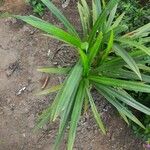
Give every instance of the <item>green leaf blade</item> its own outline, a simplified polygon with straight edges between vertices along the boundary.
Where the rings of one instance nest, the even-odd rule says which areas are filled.
[[[103,37],[103,33],[101,32],[100,32],[92,48],[90,49],[89,50],[90,54],[89,55],[89,63],[91,64],[93,62],[94,58],[97,54],[99,50]]]
[[[115,107],[116,107],[116,109],[120,112],[118,113],[122,112],[120,113],[124,115],[122,116],[126,116],[134,122],[144,129],[145,129],[145,128],[141,122],[137,119],[138,118],[134,116],[129,110],[116,100],[116,98],[111,94],[107,91],[107,87],[106,87],[102,85],[98,85],[97,83],[96,88],[99,92],[100,93]]]
[[[55,120],[68,105],[69,102],[72,94],[76,88],[79,84],[82,76],[82,73],[83,69],[80,63],[77,63],[73,69],[72,70],[69,77],[68,78],[63,88],[62,94],[61,95],[59,99],[60,99],[59,102],[60,103],[58,103],[53,115],[53,120]]]
[[[75,29],[66,18],[59,10],[60,9],[56,9],[58,8],[49,0],[41,0],[48,8],[58,19],[62,22],[69,32],[70,33],[78,38],[79,37]]]
[[[101,118],[98,112],[92,97],[92,95],[91,95],[89,90],[87,88],[86,90],[88,97],[91,107],[93,114],[94,117],[97,123],[103,134],[106,134],[106,130],[103,123]]]
[[[31,15],[29,16],[14,16],[15,18],[20,19],[29,24],[41,30],[54,37],[57,39],[58,39],[71,45],[75,47],[79,47],[81,46],[81,42],[80,39],[77,38],[73,36],[61,29],[51,24],[46,22],[47,21],[43,21],[43,20],[38,18]]]
[[[133,81],[129,81],[117,79],[110,78],[101,76],[91,76],[90,75],[89,80],[96,82],[94,83],[97,83],[110,86],[123,88],[124,89],[136,91],[148,93],[150,93],[150,86],[140,82]]]
[[[84,80],[83,79],[80,83],[79,88],[77,93],[75,102],[71,117],[70,128],[68,137],[68,141],[67,150],[71,150],[73,149],[73,145],[74,143],[76,131],[78,122],[80,118],[82,108],[83,102],[85,95],[85,91],[86,85]]]
[[[142,81],[142,79],[141,74],[138,67],[136,63],[133,59],[122,47],[117,44],[114,44],[113,48],[118,55],[122,57],[122,58],[129,66],[138,76]]]
[[[37,71],[45,73],[54,74],[68,74],[71,69],[72,68],[53,68],[49,67],[46,67],[42,68],[38,68]]]

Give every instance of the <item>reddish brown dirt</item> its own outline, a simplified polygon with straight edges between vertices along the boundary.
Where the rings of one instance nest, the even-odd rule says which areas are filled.
[[[44,36],[40,32],[25,24],[9,18],[9,19],[0,19],[0,150],[51,150],[55,137],[58,126],[58,122],[52,125],[45,125],[43,129],[36,132],[32,130],[36,123],[36,119],[38,115],[53,99],[54,95],[37,97],[35,94],[42,89],[41,88],[45,75],[41,74],[36,71],[37,66],[66,65],[73,59],[67,59],[67,56],[72,54],[69,49],[62,49],[56,55],[54,55],[62,43]],[[104,99],[95,93],[94,95],[100,112],[101,112],[108,131],[106,136],[102,135],[99,131],[89,112],[89,117],[83,116],[79,124],[76,140],[74,148],[76,150],[142,150],[142,144],[140,140],[135,137],[130,129],[125,124],[111,107],[106,103]],[[65,10],[65,12],[74,23],[75,25],[79,26],[76,10],[74,11],[74,4],[73,4]],[[60,78],[50,75],[49,87],[59,82]],[[61,150],[65,150],[65,147],[67,139],[67,134],[60,149]],[[48,18],[51,22],[54,20],[51,15],[48,15],[44,18]],[[18,92],[22,89],[21,93]]]

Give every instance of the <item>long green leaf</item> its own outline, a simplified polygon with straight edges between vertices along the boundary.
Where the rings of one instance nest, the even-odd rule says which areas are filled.
[[[95,23],[98,17],[102,11],[101,3],[100,0],[92,0],[92,4],[93,16],[93,25]]]
[[[125,13],[122,13],[116,20],[113,24],[107,31],[107,32],[113,30],[118,27],[123,18]]]
[[[103,89],[104,87],[105,86],[97,85],[96,88],[99,92],[100,93],[115,107],[116,107],[116,108],[119,112],[120,114],[120,111],[122,115],[123,114],[133,121],[134,122],[140,126],[145,129],[145,128],[141,122],[130,112],[132,111],[130,111],[120,103],[118,102],[114,96],[107,92],[108,91]]]
[[[70,119],[71,119],[71,115],[73,107],[73,106],[75,99],[75,95],[76,97],[78,87],[77,86],[75,90],[74,91],[74,92],[71,97],[70,102],[65,110],[62,112],[61,117],[59,128],[58,135],[57,135],[54,147],[54,150],[58,150],[62,139],[66,128],[68,124]]]
[[[86,37],[88,33],[88,29],[85,17],[84,16],[84,10],[82,9],[84,9],[82,5],[78,2],[78,9],[79,13],[82,26],[83,34],[85,38],[86,38]]]
[[[90,92],[87,88],[86,90],[88,97],[91,107],[93,114],[94,117],[100,129],[102,130],[103,134],[106,134],[106,130],[104,126],[103,122],[98,112],[95,104],[91,94],[90,93]]]
[[[38,118],[38,120],[37,124],[35,128],[36,129],[43,127],[44,124],[48,122],[53,120],[53,118],[52,113],[53,115],[55,108],[56,110],[57,103],[58,103],[60,99],[59,99],[62,93],[62,89],[60,89],[57,94],[52,104],[47,107]],[[64,82],[65,84],[65,81]]]
[[[44,125],[45,124],[50,121],[51,115],[51,106],[48,106],[48,108],[44,110],[40,116],[38,118],[36,126],[34,127],[34,131],[36,131],[38,129],[43,127]]]
[[[86,1],[87,0],[81,0],[81,2],[86,14],[84,15],[87,15],[88,18],[90,18],[90,12],[89,7]],[[88,19],[88,21],[89,21],[89,20]]]
[[[69,32],[70,33],[75,36],[78,37],[78,35],[75,29],[66,18],[59,10],[60,9],[56,9],[58,8],[49,0],[41,0],[48,8],[58,19],[62,22]]]
[[[114,20],[117,8],[118,5],[115,5],[111,12],[110,12],[108,20],[106,25],[108,29],[109,29],[112,24],[113,20]]]
[[[116,40],[124,44],[128,44],[128,45],[136,48],[143,51],[144,52],[150,56],[150,48],[145,47],[145,46],[138,42],[137,42],[134,40],[129,39],[125,38],[121,38]]]
[[[80,39],[77,38],[73,36],[61,29],[51,24],[46,22],[47,21],[43,21],[43,20],[38,18],[31,15],[32,16],[13,16],[16,17],[18,19],[20,19],[29,24],[47,33],[48,34],[49,34],[55,38],[65,42],[71,45],[76,47],[80,47],[81,46],[81,42]]]
[[[93,25],[94,25],[98,17],[97,5],[95,4],[95,0],[92,0],[92,20],[93,18],[92,22],[93,20]]]
[[[132,57],[120,46],[118,44],[114,44],[113,48],[117,54],[123,58],[123,59],[129,66],[138,76],[141,80],[142,80],[140,72],[138,67],[136,63]]]
[[[125,114],[118,110],[118,111],[120,115],[129,126],[129,122],[127,116]]]
[[[114,70],[116,68],[118,69],[122,67],[126,64],[124,60],[120,57],[114,57],[116,58],[112,58],[111,60],[105,62],[97,68],[95,70],[99,71]],[[130,56],[134,58],[134,59],[137,63],[141,63],[141,59],[143,62],[143,60],[147,54],[146,55],[143,51],[139,50],[138,51],[134,51],[129,53]]]
[[[96,33],[100,30],[98,29],[102,29],[101,28],[105,22],[107,18],[108,14],[114,7],[119,1],[120,0],[110,0],[107,5],[103,11],[99,16],[96,22],[95,23],[95,24],[90,34],[88,41],[90,44],[90,45],[94,43],[93,42],[95,39]]]
[[[144,33],[144,36],[146,32],[147,34],[150,30],[150,23],[147,24],[131,32],[124,35],[123,37],[137,38],[142,37]]]
[[[135,80],[137,80],[135,81],[139,80],[139,78],[134,72],[125,70],[123,69],[114,69],[107,71],[107,70],[102,72],[103,75],[109,77],[122,79]],[[141,74],[142,80],[143,82],[150,83],[150,76],[149,75]]]
[[[103,63],[109,54],[109,53],[111,50],[113,46],[114,35],[113,30],[112,30],[110,34],[110,39],[109,39],[107,48],[104,50],[104,53],[101,59],[100,65],[102,63]]]
[[[93,62],[94,58],[97,54],[99,50],[103,37],[103,33],[101,32],[100,32],[92,48],[90,49],[89,50],[89,54],[90,52],[89,57],[89,63],[91,64]]]
[[[42,91],[37,94],[38,95],[47,95],[51,93],[56,92],[62,88],[63,86],[63,84],[59,84],[61,85],[57,85],[50,88]]]
[[[136,109],[148,115],[150,115],[150,108],[147,107],[143,105],[137,101],[132,98],[128,93],[123,90],[116,89],[112,88],[108,88],[106,89],[108,93],[112,94],[114,96],[119,100]]]
[[[129,81],[117,79],[110,78],[97,76],[90,76],[89,78],[90,80],[95,82],[96,83],[97,83],[110,86],[123,88],[124,89],[136,91],[148,93],[150,93],[150,85],[147,85],[143,83],[134,81]]]
[[[76,131],[78,122],[80,118],[82,108],[83,102],[85,95],[85,88],[86,88],[84,80],[83,79],[80,83],[78,91],[76,97],[75,102],[72,113],[71,117],[70,128],[68,137],[68,141],[67,150],[71,150],[73,149],[73,145],[74,143]]]
[[[78,86],[81,79],[82,73],[82,69],[83,71],[81,64],[79,63],[77,63],[70,74],[70,75],[67,80],[65,85],[64,85],[62,93],[59,99],[60,99],[59,103],[58,103],[54,113],[53,116],[53,120],[55,120],[60,113],[65,110],[68,105],[68,104],[70,101],[71,96],[77,86]]]
[[[45,73],[54,74],[68,74],[71,69],[72,68],[53,68],[49,67],[46,67],[42,68],[38,68],[37,71]]]

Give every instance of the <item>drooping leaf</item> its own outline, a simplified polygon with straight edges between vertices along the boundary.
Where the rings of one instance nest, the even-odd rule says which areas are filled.
[[[75,88],[77,89],[75,89],[73,94],[72,95],[70,99],[70,101],[66,109],[62,112],[61,117],[59,128],[58,135],[57,135],[54,147],[54,150],[58,150],[62,139],[65,132],[65,130],[71,118],[72,108],[73,110],[73,106],[75,99],[75,95],[76,97],[78,87]]]
[[[41,0],[48,8],[58,19],[62,22],[69,32],[70,33],[75,36],[78,37],[79,37],[75,29],[66,18],[54,4],[49,0]]]
[[[75,103],[73,108],[71,117],[70,128],[68,137],[68,141],[67,150],[72,150],[75,138],[76,131],[78,122],[80,118],[82,108],[83,102],[85,95],[85,91],[86,85],[84,80],[83,79],[80,83],[78,91],[76,95]]]
[[[60,99],[60,97],[62,93],[63,88],[61,88],[58,92],[52,104],[47,107],[38,118],[38,123],[37,121],[36,129],[39,128],[43,127],[43,125],[50,121],[53,121],[53,115],[57,106],[58,103]],[[65,80],[64,83],[65,85]]]
[[[14,16],[15,18],[20,19],[29,24],[43,31],[57,39],[58,39],[67,43],[71,45],[76,47],[80,47],[81,46],[81,42],[80,39],[77,38],[73,36],[61,29],[51,24],[46,22],[47,21],[43,21],[43,20],[31,15],[29,16]]]
[[[120,115],[129,126],[129,122],[127,116],[125,114],[118,110],[118,111]]]
[[[103,122],[99,114],[95,104],[93,100],[92,95],[91,95],[89,90],[87,88],[86,90],[88,97],[91,107],[93,114],[94,117],[99,127],[103,133],[104,134],[106,134],[106,130],[104,126]]]
[[[121,57],[114,57],[116,58],[112,58],[111,60],[105,62],[95,69],[95,70],[100,71],[113,70],[117,68],[117,69],[121,69],[126,63]],[[129,53],[129,54],[136,62],[137,63],[141,63],[145,57],[146,55],[143,51],[139,50],[138,51],[134,51]],[[145,64],[145,61],[144,62]]]
[[[133,99],[135,98],[133,98],[126,92],[124,90],[111,88],[108,88],[106,89],[108,93],[112,94],[114,96],[119,100],[136,109],[140,111],[141,112],[146,113],[144,114],[150,115],[150,108],[147,107],[135,100]]]
[[[57,85],[50,88],[42,91],[37,94],[38,95],[47,95],[51,93],[56,92],[62,88],[63,86],[63,84],[59,84],[61,85]]]
[[[124,89],[136,91],[148,93],[150,93],[150,85],[147,85],[143,83],[134,81],[129,81],[117,79],[111,78],[100,76],[90,76],[89,79],[94,82],[97,83],[110,86],[123,88]]]
[[[138,38],[143,37],[143,34],[145,37],[145,33],[149,33],[150,29],[150,23],[147,24],[131,32],[124,35],[123,37],[129,37],[134,39]]]
[[[142,78],[138,67],[136,63],[132,57],[128,54],[129,53],[125,51],[122,47],[117,44],[114,44],[113,48],[114,50],[118,55],[122,57],[122,58],[129,66],[138,76],[142,81]]]
[[[145,47],[145,46],[138,42],[137,41],[125,38],[120,38],[116,40],[124,44],[126,44],[130,46],[134,47],[140,50],[141,50],[150,56],[150,48]]]
[[[107,71],[108,70],[102,72],[103,75],[109,77],[122,79],[135,80],[135,81],[139,80],[139,78],[134,72],[122,69],[114,69]],[[150,83],[150,76],[149,75],[141,74],[142,80],[144,82]]]
[[[120,113],[126,116],[141,127],[145,129],[145,128],[141,122],[130,112],[132,111],[130,111],[124,106],[120,103],[118,102],[114,96],[107,92],[107,90],[102,89],[105,87],[101,85],[96,85],[96,88],[100,94],[101,93],[115,108],[116,106],[116,109],[120,112],[118,113],[122,112]]]
[[[42,68],[38,68],[37,71],[45,73],[54,74],[68,74],[71,69],[72,68],[53,68],[49,67],[46,67]]]

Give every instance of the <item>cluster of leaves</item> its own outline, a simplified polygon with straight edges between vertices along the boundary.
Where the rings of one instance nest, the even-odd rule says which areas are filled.
[[[126,12],[126,15],[123,20],[126,25],[128,25],[128,30],[131,31],[141,26],[142,26],[147,23],[150,22],[150,1],[147,1],[145,4],[143,1],[139,0],[133,1],[135,0],[124,0],[122,1],[121,2],[121,3],[118,8],[119,8],[118,11],[121,12]]]
[[[128,92],[131,91],[150,93],[150,76],[145,73],[150,69],[146,64],[150,62],[150,49],[146,45],[150,39],[148,36],[150,32],[150,23],[147,24],[129,33],[124,34],[127,27],[121,23],[124,13],[123,13],[116,18],[115,16],[119,0],[111,0],[107,3],[103,0],[92,0],[92,10],[87,4],[86,0],[81,0],[78,4],[78,8],[83,31],[81,38],[77,31],[61,12],[56,7],[53,3],[48,0],[41,0],[47,7],[64,25],[64,27],[67,31],[51,24],[41,19],[34,16],[14,16],[43,31],[49,36],[60,40],[75,48],[79,56],[77,62],[73,67],[65,68],[52,68],[48,67],[39,69],[37,70],[41,72],[66,75],[66,78],[62,85],[57,85],[41,92],[40,94],[47,94],[58,91],[53,103],[45,109],[39,118],[37,127],[41,128],[46,123],[50,121],[55,121],[59,116],[60,120],[60,124],[54,147],[54,149],[58,149],[66,129],[69,126],[67,150],[72,150],[75,138],[78,122],[82,113],[82,108],[87,108],[90,106],[97,124],[103,133],[106,134],[106,129],[100,115],[97,110],[96,106],[91,93],[91,89],[95,89],[111,103],[118,111],[118,112],[128,125],[130,120],[131,120],[141,127],[145,129],[144,125],[139,120],[132,112],[130,108],[133,108],[145,114],[150,115],[150,108],[135,100]]]
[[[150,22],[150,1],[145,2],[138,0],[137,1],[123,0],[121,5],[119,5],[119,12],[125,11],[126,13],[126,15],[123,20],[125,24],[128,24],[128,30],[130,31],[143,25],[149,22]],[[139,115],[137,112],[137,118],[138,116],[140,120],[145,127],[145,129],[143,129],[138,126],[134,123],[131,122],[131,126],[134,132],[137,136],[141,138],[145,141],[150,141],[150,116],[149,116],[145,114],[140,113]],[[149,107],[150,107],[149,101],[150,97],[150,95],[145,93],[140,93],[130,92],[130,93],[132,96],[143,104]],[[150,46],[150,43],[147,43],[147,46]],[[147,64],[148,66],[150,65],[148,64]]]
[[[44,13],[46,8],[45,5],[40,1],[42,0],[28,0],[29,5],[30,4],[32,8],[34,13],[40,16],[42,16]]]

